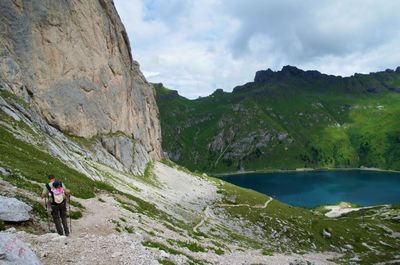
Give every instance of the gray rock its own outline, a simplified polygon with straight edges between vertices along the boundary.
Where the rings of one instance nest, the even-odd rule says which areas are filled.
[[[20,117],[14,112],[8,108],[4,107],[5,106],[0,106],[1,111],[2,111],[12,118],[16,121],[18,122],[21,121]]]
[[[0,167],[0,175],[6,176],[10,176],[12,172],[8,169],[6,168]]]
[[[16,237],[15,234],[11,234],[2,232],[0,232],[0,263],[6,265],[40,265],[42,264],[33,251],[23,242]]]
[[[175,150],[177,151],[167,153],[167,155],[171,160],[176,162],[177,160],[178,162],[181,157],[181,153],[180,150]]]
[[[288,137],[288,133],[286,132],[281,132],[283,133],[278,133],[277,137],[279,141],[283,141],[284,140]]]
[[[141,174],[143,173],[147,163],[150,161],[150,157],[146,151],[143,146],[137,143],[132,139],[124,135],[117,135],[115,136],[103,136],[101,140],[103,147],[119,161],[130,171],[135,174]]]
[[[152,88],[141,73],[138,63],[132,59],[129,41],[126,31],[119,17],[112,1],[101,0],[93,2],[89,1],[78,2],[70,0],[63,1],[0,1],[0,27],[2,33],[0,37],[0,86],[2,90],[10,91],[21,97],[27,102],[53,127],[77,136],[88,137],[122,132],[129,136],[133,135],[136,142],[134,152],[123,150],[117,151],[125,154],[140,155],[145,154],[144,158],[122,158],[123,160],[142,161],[147,160],[149,156],[153,159],[161,159],[161,133],[157,108]],[[92,14],[96,14],[94,27],[88,25],[85,18]],[[77,41],[70,36],[86,36]],[[135,168],[142,168],[141,164]],[[51,128],[43,125],[45,129]]]
[[[345,249],[352,250],[353,248],[353,246],[349,244],[347,244],[343,246]]]
[[[323,229],[322,234],[324,237],[330,238],[332,236],[331,232],[327,231],[329,230]]]
[[[399,74],[400,70],[400,66],[399,65],[396,69],[396,73],[397,71]]]
[[[311,265],[314,264],[306,260],[302,260],[296,259],[295,260],[290,262],[289,265]]]
[[[26,221],[30,219],[29,213],[32,209],[32,207],[23,202],[20,201],[14,198],[10,198],[3,196],[0,195],[0,220],[12,222],[17,222]]]

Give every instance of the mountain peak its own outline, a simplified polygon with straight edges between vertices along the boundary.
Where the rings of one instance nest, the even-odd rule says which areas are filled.
[[[282,71],[273,71],[269,68],[266,70],[257,71],[254,80],[254,82],[266,82],[274,80],[281,80],[286,79],[292,77],[296,77],[305,78],[303,79],[318,77],[318,76],[322,75],[319,71],[313,70],[309,70],[305,71],[294,66],[289,65],[285,65],[281,70]]]
[[[284,66],[280,72],[285,73],[291,74],[293,75],[297,75],[304,72],[303,70],[298,68],[294,66],[287,65],[285,66]]]

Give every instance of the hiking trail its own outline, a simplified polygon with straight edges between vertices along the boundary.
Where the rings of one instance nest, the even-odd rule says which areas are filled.
[[[269,200],[266,201],[264,205],[259,205],[239,204],[217,204],[214,206],[223,207],[246,207],[260,209],[265,209],[268,205],[273,199],[274,198],[270,197]],[[205,210],[203,212],[203,217],[199,223],[195,226],[193,227],[193,231],[196,233],[198,233],[198,228],[201,227],[208,218],[211,217],[212,213],[210,206],[206,206]]]

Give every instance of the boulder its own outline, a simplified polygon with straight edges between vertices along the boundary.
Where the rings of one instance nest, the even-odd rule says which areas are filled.
[[[0,167],[0,175],[6,176],[10,176],[11,175],[11,171],[10,170],[6,168]]]
[[[9,265],[16,265],[14,264],[23,265],[38,265],[42,264],[33,251],[23,242],[17,238],[15,234],[6,233],[4,232],[0,232],[0,264]]]
[[[331,238],[332,236],[331,231],[330,233],[329,229],[323,229],[322,234],[323,236],[327,238]]]
[[[12,222],[19,222],[26,221],[30,219],[29,213],[32,209],[32,207],[23,202],[20,201],[15,198],[9,198],[4,196],[0,196],[0,220]]]

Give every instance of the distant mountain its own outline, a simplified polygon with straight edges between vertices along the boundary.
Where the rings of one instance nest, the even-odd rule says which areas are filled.
[[[176,91],[167,89],[161,84],[155,84],[157,102],[160,112],[163,141],[163,149],[172,160],[193,170],[212,172],[228,172],[244,170],[279,169],[291,169],[309,167],[375,167],[389,169],[400,169],[400,105],[400,68],[367,74],[356,74],[350,77],[344,77],[323,74],[317,71],[304,71],[293,66],[284,66],[281,71],[264,70],[256,73],[254,81],[234,88],[231,94],[218,89],[208,97],[191,100],[182,97]]]

